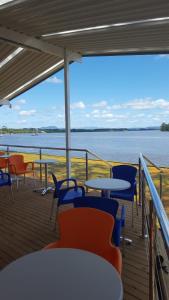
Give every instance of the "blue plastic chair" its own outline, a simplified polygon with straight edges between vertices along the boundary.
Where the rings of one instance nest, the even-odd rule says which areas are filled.
[[[14,199],[13,194],[12,186],[12,182],[10,174],[2,171],[1,169],[0,172],[0,187],[5,186],[9,186],[12,198],[12,200]]]
[[[125,190],[119,191],[113,191],[110,193],[110,197],[124,200],[131,201],[132,203],[132,227],[133,225],[133,210],[134,198],[136,195],[136,203],[137,215],[138,215],[137,196],[137,181],[136,183],[137,168],[133,166],[129,165],[120,165],[112,167],[112,174],[113,178],[125,180],[130,182],[131,186],[130,188]]]
[[[73,202],[72,200],[78,197],[82,197],[85,196],[85,190],[83,186],[81,186],[77,185],[77,183],[76,179],[70,178],[58,181],[55,175],[52,172],[52,176],[55,187],[52,204],[50,218],[51,220],[55,202],[57,202],[57,208],[61,205],[70,204],[74,203]],[[65,187],[62,186],[66,183],[69,184],[69,183],[73,183],[73,186]],[[57,201],[56,200],[57,198]]]
[[[121,215],[118,219],[117,215],[119,204],[117,200],[107,198],[92,196],[86,196],[84,197],[80,197],[73,200],[74,206],[75,208],[82,207],[88,207],[98,209],[106,212],[111,214],[114,218],[115,220],[115,224],[113,232],[113,236],[112,236],[114,244],[119,247],[120,245],[120,240],[122,229],[125,225],[125,208],[123,205],[121,211]]]

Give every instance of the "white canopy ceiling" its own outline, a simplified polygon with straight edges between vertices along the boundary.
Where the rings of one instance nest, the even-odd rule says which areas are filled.
[[[98,55],[107,54],[111,55],[124,54],[169,53],[169,42],[168,38],[169,28],[169,4],[168,0],[103,0],[50,0],[46,1],[38,0],[0,0],[0,97],[11,99],[38,83],[56,71],[63,67],[64,48],[68,48],[73,59],[77,58],[81,55]]]

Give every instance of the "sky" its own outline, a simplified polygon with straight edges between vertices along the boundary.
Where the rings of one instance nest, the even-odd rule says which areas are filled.
[[[76,62],[70,65],[70,91],[71,113],[71,128],[115,128],[124,127],[130,128],[137,127],[158,126],[163,122],[169,123],[169,55],[149,55],[147,56],[125,56],[103,57],[96,57],[82,58],[82,62]],[[13,100],[11,109],[7,106],[0,107],[0,127],[5,126],[9,128],[20,128],[31,127],[36,128],[50,126],[56,126],[63,129],[65,125],[64,118],[64,83],[63,78],[64,76],[63,69],[46,80]]]

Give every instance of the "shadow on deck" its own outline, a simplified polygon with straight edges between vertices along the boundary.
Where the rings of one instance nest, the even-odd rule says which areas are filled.
[[[57,238],[57,232],[53,231],[54,223],[54,216],[51,223],[49,219],[52,195],[51,193],[42,197],[39,193],[33,193],[34,186],[28,178],[25,185],[22,183],[18,192],[14,189],[14,200],[13,204],[9,198],[7,187],[5,187],[0,189],[0,268],[4,267],[9,263],[18,258],[24,255],[40,249],[49,243],[55,241]],[[133,240],[133,245],[125,245],[123,259],[123,272],[122,277],[124,288],[124,300],[130,300],[137,299],[144,300],[148,299],[148,266],[146,250],[146,242],[140,237],[141,233],[141,210],[139,207],[139,216],[136,215],[136,211],[134,211],[134,228],[131,227],[131,206],[128,204],[127,213],[127,220],[125,230],[125,235]]]

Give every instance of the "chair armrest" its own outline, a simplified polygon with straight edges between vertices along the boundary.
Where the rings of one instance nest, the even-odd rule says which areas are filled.
[[[78,188],[77,187],[77,183],[76,179],[70,178],[62,180],[61,180],[57,182],[57,184],[56,188],[59,189],[60,189],[62,185],[66,182],[73,182],[74,183],[74,187]]]
[[[32,161],[28,162],[25,162],[24,164],[27,169],[27,167],[30,163],[32,166],[32,170],[34,170],[34,162],[30,162]]]

